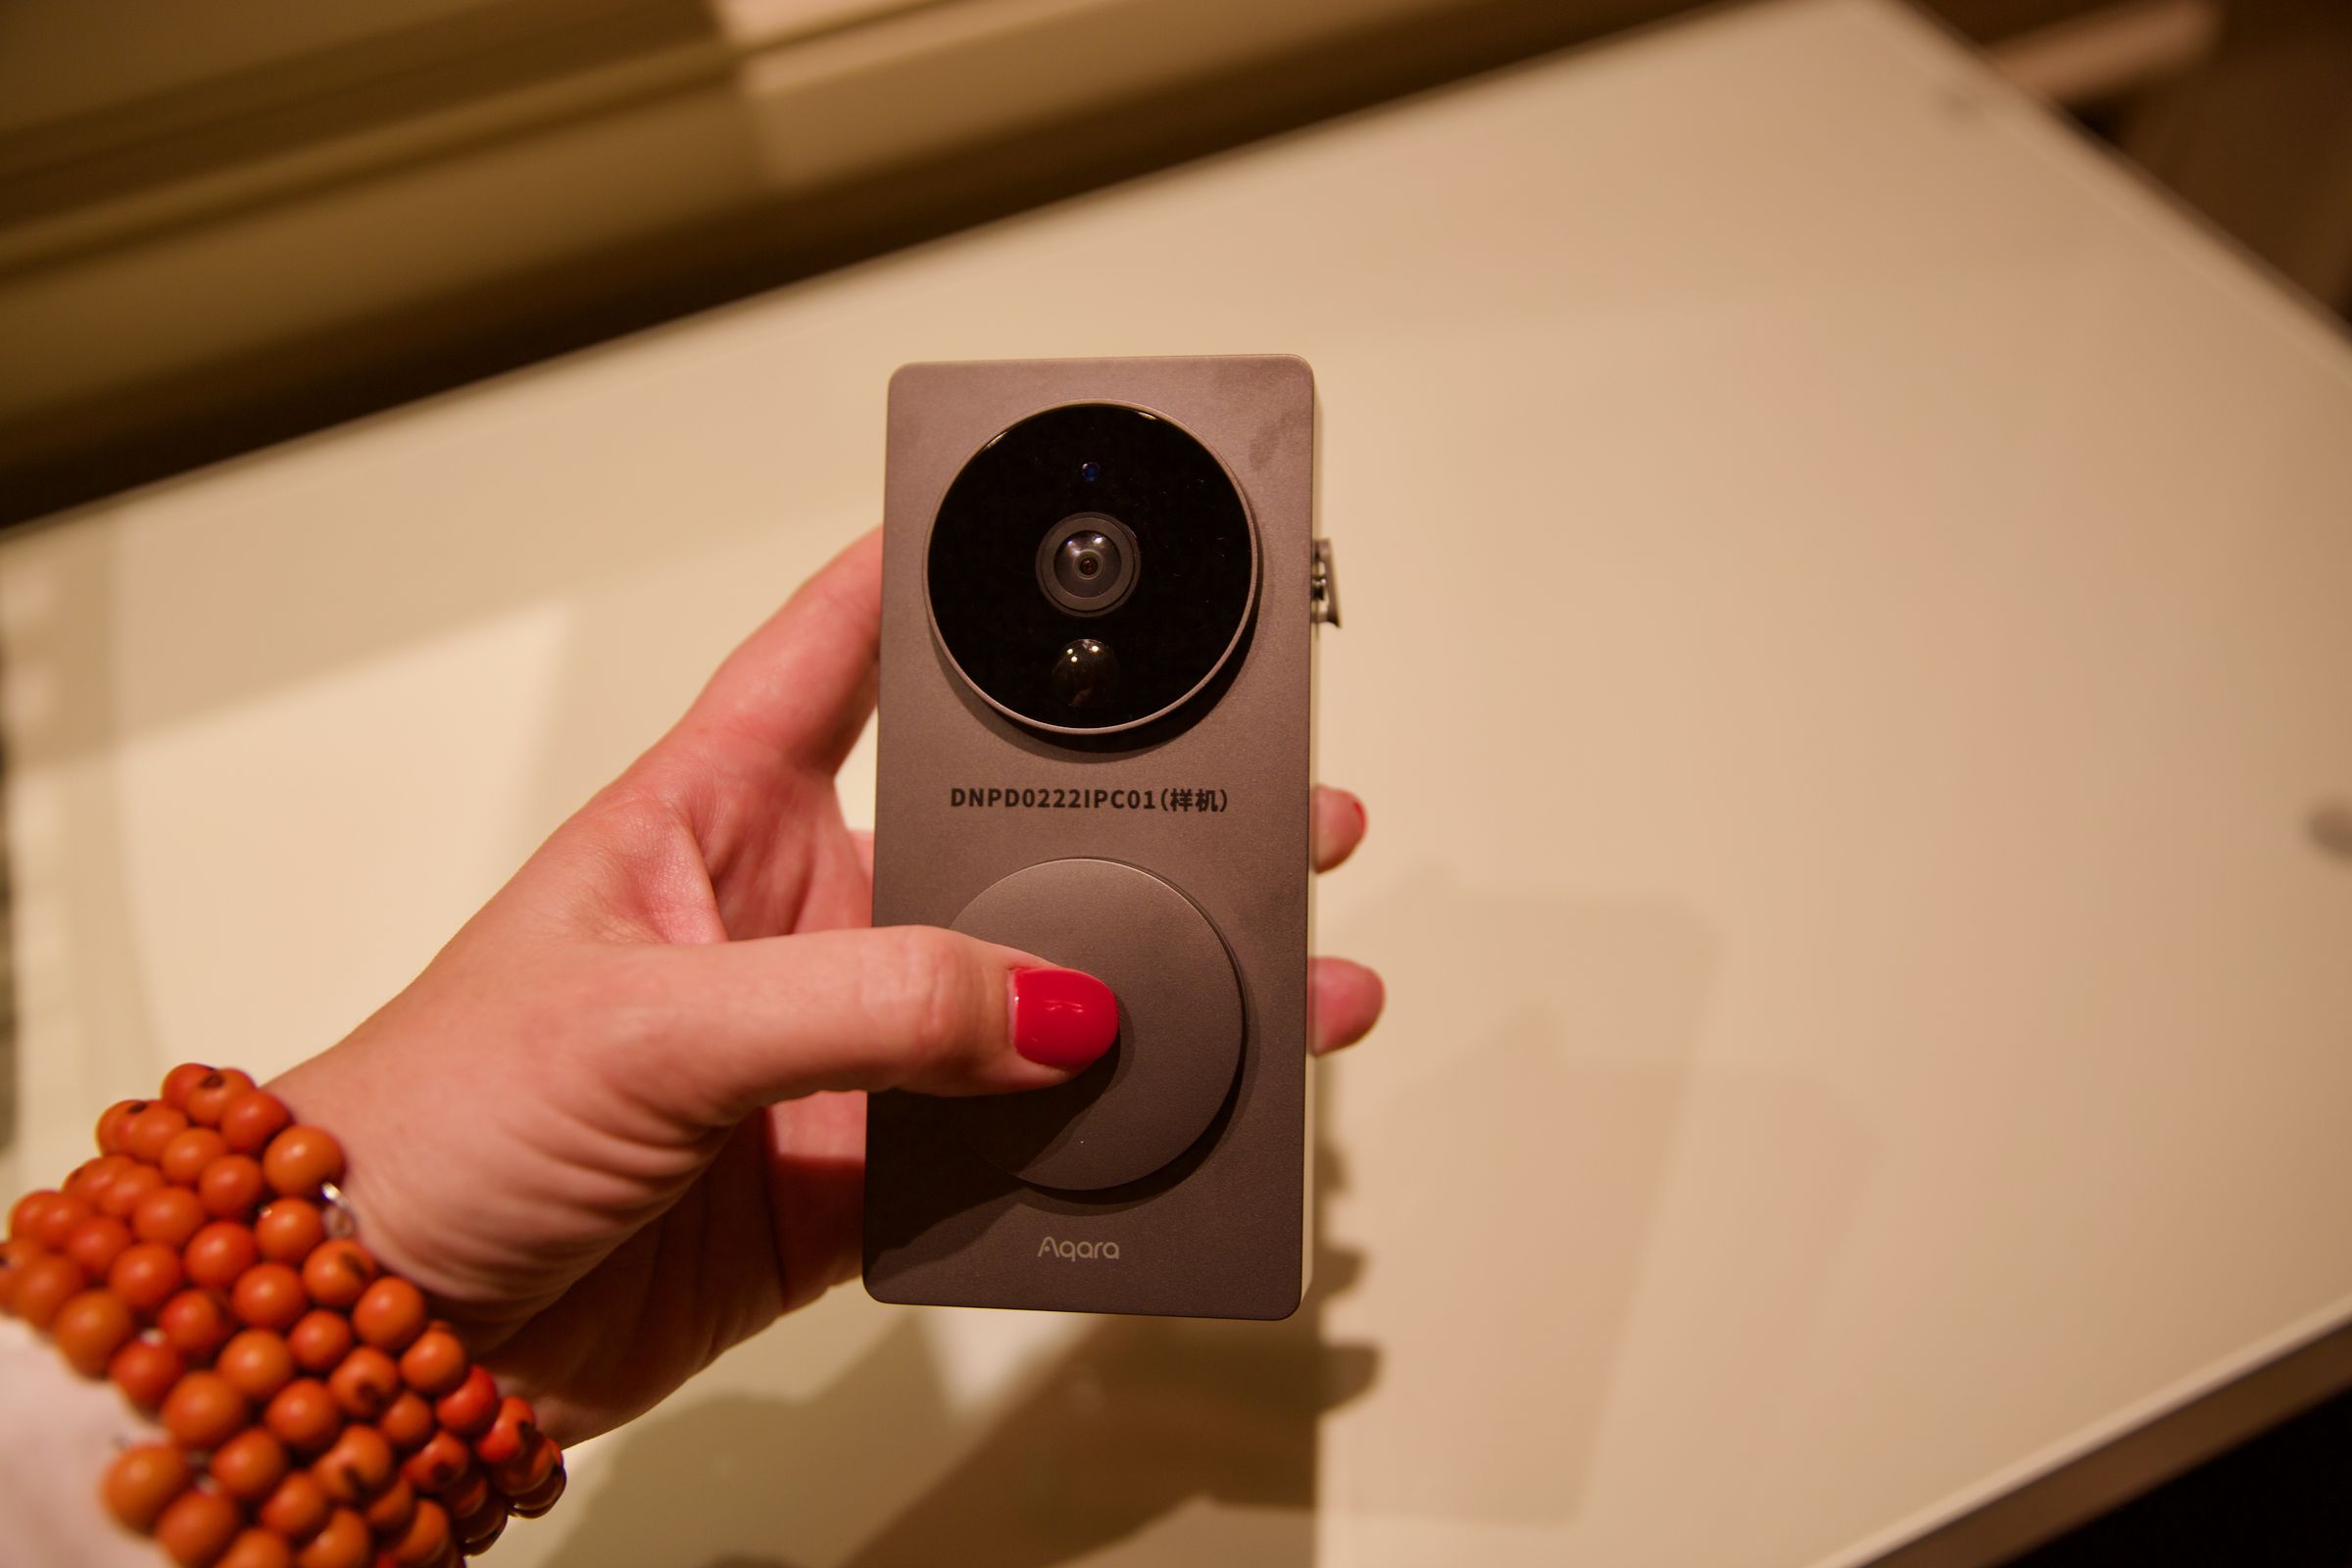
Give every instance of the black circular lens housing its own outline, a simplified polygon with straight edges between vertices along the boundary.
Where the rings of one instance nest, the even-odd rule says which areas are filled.
[[[1055,733],[1092,734],[1134,728],[1168,714],[1208,685],[1243,642],[1253,610],[1258,573],[1254,534],[1242,494],[1216,457],[1189,432],[1164,417],[1124,405],[1092,402],[1047,410],[1006,428],[971,457],[949,487],[931,529],[926,577],[932,619],[949,659],[985,701],[1021,722]]]

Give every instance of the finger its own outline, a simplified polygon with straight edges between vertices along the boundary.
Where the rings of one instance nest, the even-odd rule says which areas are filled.
[[[858,861],[870,884],[872,878],[874,859],[874,832],[870,829],[852,829],[850,834]]]
[[[1316,1055],[1338,1051],[1362,1039],[1375,1026],[1385,1003],[1385,988],[1375,970],[1342,957],[1315,957],[1310,966],[1312,1032],[1310,1048]]]
[[[1115,998],[1102,983],[1022,953],[933,927],[901,926],[635,951],[617,958],[618,1049],[662,1065],[659,1073],[642,1074],[658,1107],[700,1126],[726,1126],[754,1109],[823,1091],[905,1088],[935,1095],[984,1094],[1046,1087],[1065,1081],[1107,1051],[1119,1027]]]
[[[702,744],[737,751],[756,765],[798,766],[829,776],[854,745],[873,710],[880,613],[881,535],[877,528],[858,538],[807,582],[719,666],[675,732]]]
[[[1345,861],[1360,842],[1366,829],[1366,813],[1360,799],[1347,791],[1318,785],[1313,792],[1312,818],[1312,854],[1315,870],[1331,870]]]

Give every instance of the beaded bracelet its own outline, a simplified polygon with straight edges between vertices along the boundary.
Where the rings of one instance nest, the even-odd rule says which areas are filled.
[[[45,1333],[85,1378],[110,1378],[134,1407],[160,1421],[167,1439],[124,1448],[110,1464],[99,1492],[107,1511],[188,1568],[453,1568],[496,1541],[511,1514],[531,1519],[552,1508],[566,1484],[562,1454],[521,1397],[504,1397],[413,1283],[385,1271],[359,1242],[338,1189],[344,1152],[325,1130],[294,1123],[287,1107],[241,1071],[184,1063],[166,1076],[159,1099],[117,1102],[97,1122],[98,1156],[77,1167],[60,1191],[33,1192],[15,1203],[0,1256],[0,1310]]]

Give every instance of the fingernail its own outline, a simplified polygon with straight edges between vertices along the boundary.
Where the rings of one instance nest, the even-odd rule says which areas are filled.
[[[1105,984],[1085,972],[1061,968],[1040,967],[1014,970],[1010,978],[1012,1038],[1016,1051],[1027,1059],[1056,1068],[1077,1069],[1094,1061],[1109,1049],[1118,1031],[1117,998]]]

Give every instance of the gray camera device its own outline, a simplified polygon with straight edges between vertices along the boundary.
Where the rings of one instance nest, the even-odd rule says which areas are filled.
[[[1100,976],[1120,998],[1120,1033],[1111,1051],[1065,1086],[969,1099],[880,1093],[868,1102],[863,1262],[867,1291],[890,1302],[1269,1319],[1294,1312],[1304,1290],[1311,1239],[1308,1052],[1315,625],[1337,617],[1328,548],[1314,535],[1315,396],[1310,368],[1293,356],[914,364],[896,372],[889,396],[873,921],[943,925]]]

